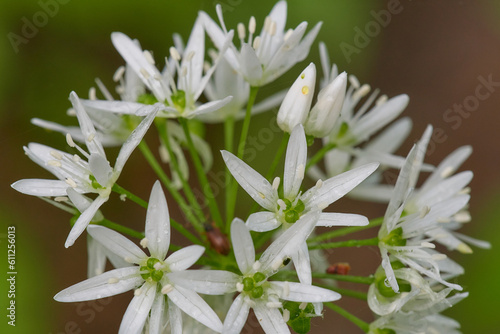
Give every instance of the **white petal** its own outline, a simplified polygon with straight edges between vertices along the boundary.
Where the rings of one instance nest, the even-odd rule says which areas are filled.
[[[303,126],[300,124],[293,129],[287,148],[284,170],[283,186],[285,199],[286,198],[293,201],[299,192],[304,175],[307,157],[307,144]]]
[[[256,202],[264,208],[270,211],[275,211],[276,209],[278,196],[276,190],[274,190],[269,182],[257,172],[241,160],[228,151],[222,150],[221,152],[225,163],[232,175],[241,186]]]
[[[259,212],[251,214],[248,219],[246,223],[247,228],[252,231],[260,232],[264,232],[273,230],[281,226],[281,222],[277,220],[275,212],[262,211],[264,212]]]
[[[62,196],[66,196],[66,189],[70,187],[68,185],[66,182],[58,180],[32,179],[24,179],[16,182],[11,185],[12,188],[24,194],[35,196],[51,197]]]
[[[185,271],[174,272],[167,274],[169,280],[177,286],[181,286],[199,293],[211,295],[220,295],[236,291],[236,285],[240,280],[240,276],[230,272],[221,270],[183,270]]]
[[[250,306],[245,300],[245,296],[243,294],[239,294],[233,302],[228,312],[224,321],[224,327],[222,332],[226,334],[239,334],[241,331],[248,317]]]
[[[173,290],[168,293],[168,298],[180,308],[180,309],[193,318],[206,326],[218,332],[221,332],[223,327],[221,321],[212,309],[196,292],[183,288],[179,286],[175,286]]]
[[[145,231],[145,236],[148,242],[148,248],[152,256],[161,260],[165,259],[170,243],[170,220],[167,202],[159,181],[156,181],[152,189],[150,197],[147,211]]]
[[[104,150],[101,143],[96,137],[96,131],[92,122],[90,118],[86,112],[77,95],[75,92],[71,92],[70,99],[75,110],[80,126],[82,132],[85,139],[86,144],[90,153],[97,153],[105,156]]]
[[[419,207],[423,207],[425,205],[431,205],[433,204],[449,198],[455,195],[459,192],[472,180],[473,174],[471,171],[465,171],[448,178],[440,182],[436,182],[433,187],[429,187],[425,193],[421,191],[418,192],[415,199],[413,199]]]
[[[104,247],[102,245],[89,235],[87,235],[87,254],[88,258],[87,277],[90,278],[101,274],[105,271],[106,263],[106,256]]]
[[[128,239],[117,232],[107,228],[100,226],[94,225],[90,225],[87,229],[88,233],[99,242],[106,248],[111,252],[117,255],[131,263],[137,263],[144,259],[148,257],[138,246]]]
[[[171,333],[174,334],[182,334],[183,332],[183,328],[182,313],[181,311],[171,299],[168,299],[168,312],[170,324]]]
[[[262,77],[263,72],[262,68],[261,63],[255,52],[253,48],[247,44],[243,44],[242,49],[241,47],[240,62],[241,70],[242,74],[245,78],[251,85],[255,85],[259,82]]]
[[[203,27],[201,18],[197,18],[193,26],[190,36],[183,54],[183,58],[180,65],[181,68],[185,67],[188,69],[187,76],[187,81],[190,87],[179,87],[184,90],[193,93],[197,91],[202,77],[205,51],[205,33]],[[188,57],[192,57],[189,62],[187,61]]]
[[[468,146],[462,146],[454,151],[443,160],[436,169],[432,175],[427,178],[421,188],[422,191],[427,188],[432,186],[438,181],[443,178],[442,175],[445,169],[451,169],[455,172],[462,164],[472,153],[472,147]]]
[[[278,308],[268,308],[264,302],[257,302],[253,308],[253,309],[258,320],[261,326],[267,334],[284,334],[291,333],[287,325],[284,320],[282,315]]]
[[[409,185],[413,188],[416,186],[419,175],[422,168],[423,162],[425,158],[427,147],[432,135],[433,129],[432,125],[428,125],[421,138],[417,144],[417,148],[418,147],[414,164],[415,165],[411,172],[410,177],[410,181]]]
[[[109,271],[100,275],[88,279],[63,290],[53,297],[55,300],[61,302],[78,302],[103,298],[119,294],[130,290],[136,287],[144,281],[139,274],[139,267],[134,266],[132,267],[122,268]],[[109,283],[110,279],[119,280],[115,283]]]
[[[165,309],[165,297],[162,293],[157,293],[155,297],[154,301],[151,307],[151,315],[149,321],[149,330],[148,334],[161,334],[163,325],[165,321],[164,319]]]
[[[126,162],[134,150],[139,144],[148,130],[156,116],[157,112],[156,109],[145,117],[137,127],[130,135],[125,142],[122,147],[117,158],[114,168],[115,172],[119,174],[123,168]]]
[[[92,203],[79,217],[73,226],[67,238],[65,243],[65,247],[67,248],[73,245],[76,240],[83,232],[87,227],[90,222],[99,209],[109,198],[98,196]]]
[[[168,264],[171,271],[181,271],[186,269],[190,267],[200,258],[203,253],[205,249],[204,247],[197,245],[193,245],[191,246],[185,247],[175,252],[168,257],[165,261]]]
[[[255,261],[255,251],[254,244],[249,231],[247,227],[240,219],[236,218],[232,221],[231,228],[231,238],[236,261],[241,272],[246,273],[250,270]]]
[[[59,132],[65,135],[68,133],[72,136],[73,139],[80,142],[84,142],[85,140],[80,128],[75,126],[63,126],[57,123],[44,120],[36,118],[31,119],[31,123],[37,126],[53,131]]]
[[[89,166],[90,170],[99,184],[104,187],[109,187],[109,182],[112,176],[112,169],[110,165],[105,156],[96,153],[92,153],[90,157],[89,162]]]
[[[82,99],[81,101],[84,106],[88,109],[99,112],[109,112],[113,113],[122,114],[135,115],[138,110],[144,107],[144,104],[139,103],[135,102],[123,101],[114,101],[92,100],[86,100]]]
[[[87,197],[79,193],[74,189],[69,187],[66,192],[70,200],[73,204],[78,210],[78,211],[83,212],[94,202]]]
[[[142,292],[138,295],[135,295],[127,308],[119,329],[119,334],[139,334],[141,333],[154,301],[156,296],[157,284],[147,282],[140,288]]]
[[[278,263],[291,256],[297,251],[298,246],[304,243],[314,228],[319,217],[319,212],[310,212],[302,217],[282,234],[265,250],[260,259],[261,267],[260,271],[269,274],[277,271],[280,267],[277,267]]]
[[[322,302],[335,301],[341,298],[341,295],[333,291],[326,289],[313,286],[309,284],[290,282],[278,282],[272,281],[271,285],[275,291],[280,291],[280,298],[291,301],[313,303]],[[286,289],[286,295],[284,292]]]
[[[307,209],[317,210],[321,210],[345,195],[375,171],[379,165],[378,163],[372,163],[365,165],[333,177],[323,182],[321,188],[313,187],[301,196]]]
[[[195,117],[199,115],[202,115],[218,110],[227,104],[232,100],[232,96],[228,96],[223,99],[209,102],[202,105],[196,108],[194,112],[189,114],[187,118]]]
[[[317,223],[316,226],[322,226],[326,227],[337,226],[365,226],[369,224],[368,219],[364,216],[356,214],[334,213],[321,213],[321,214]]]
[[[305,241],[297,248],[297,252],[291,255],[291,257],[297,273],[300,282],[307,285],[312,285],[311,266],[308,247]]]

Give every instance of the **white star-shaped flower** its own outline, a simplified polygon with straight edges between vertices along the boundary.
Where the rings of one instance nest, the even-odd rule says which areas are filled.
[[[25,147],[26,154],[35,162],[56,176],[60,180],[26,179],[15,182],[12,187],[22,193],[30,195],[51,197],[68,195],[72,201],[74,193],[66,191],[70,188],[81,194],[88,193],[94,193],[98,195],[92,203],[80,216],[71,230],[65,243],[65,247],[70,247],[85,229],[98,210],[109,198],[113,186],[121,173],[126,162],[149,128],[155,117],[156,111],[147,116],[131,134],[123,145],[116,160],[114,167],[110,166],[101,143],[97,137],[95,128],[83,107],[76,93],[72,92],[70,98],[77,115],[82,133],[85,139],[85,143],[89,152],[86,152],[75,144],[71,136],[66,136],[69,145],[78,149],[85,159],[41,144],[32,143]]]
[[[318,33],[322,23],[320,22],[304,37],[308,24],[307,22],[302,22],[294,29],[285,30],[287,15],[287,1],[279,1],[273,8],[266,19],[260,35],[254,37],[256,29],[256,22],[254,16],[250,19],[248,30],[248,38],[245,42],[246,34],[245,27],[241,22],[238,26],[238,34],[241,44],[240,51],[232,44],[225,54],[226,59],[233,68],[240,73],[251,86],[262,86],[275,80],[297,63],[303,60],[307,57],[311,46]],[[221,50],[227,37],[228,33],[224,23],[221,5],[216,6],[221,28],[205,13],[201,11],[200,15],[204,22],[205,28],[216,46]]]
[[[166,199],[158,180],[152,190],[147,211],[145,231],[145,238],[141,241],[141,245],[149,250],[149,256],[135,244],[118,233],[105,227],[92,225],[88,227],[89,234],[97,241],[111,252],[128,262],[129,266],[112,270],[74,285],[58,293],[53,299],[62,302],[76,302],[97,299],[115,295],[134,289],[134,296],[126,311],[121,324],[119,333],[141,333],[147,318],[150,314],[148,330],[150,334],[162,332],[162,327],[166,319],[164,309],[168,309],[169,318],[173,333],[182,333],[182,319],[180,315],[180,309],[184,312],[210,328],[218,332],[222,331],[222,324],[216,314],[200,296],[192,290],[175,284],[169,279],[169,275],[185,271],[197,261],[204,251],[204,247],[196,245],[185,247],[166,257],[170,243],[170,219]]]

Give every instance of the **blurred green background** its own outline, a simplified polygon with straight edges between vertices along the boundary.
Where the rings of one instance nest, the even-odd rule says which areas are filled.
[[[131,295],[118,296],[106,301],[75,304],[57,304],[51,297],[60,290],[83,279],[86,274],[86,247],[83,237],[67,251],[63,246],[68,230],[67,215],[37,199],[19,194],[10,188],[11,183],[22,178],[50,176],[23,155],[22,146],[33,141],[64,148],[63,138],[57,134],[50,134],[30,124],[30,118],[37,117],[69,124],[65,112],[70,105],[67,98],[72,90],[85,97],[97,76],[112,88],[112,74],[123,61],[110,43],[110,32],[120,31],[140,40],[144,48],[154,50],[155,55],[165,55],[172,44],[172,33],[177,32],[187,39],[198,10],[204,10],[215,18],[215,3],[222,3],[227,27],[235,27],[238,22],[247,22],[250,15],[256,16],[259,28],[273,3],[261,0],[185,1],[151,0],[146,1],[46,0],[1,0],[0,5],[0,243],[2,263],[0,271],[0,333],[115,333]],[[322,0],[306,1],[290,0],[287,27],[294,27],[304,19],[312,25],[321,20],[324,24],[318,38],[327,44],[331,58],[342,69],[379,89],[389,96],[407,92],[411,102],[404,114],[414,120],[414,128],[408,143],[399,152],[404,155],[429,122],[444,134],[434,141],[435,150],[426,160],[434,165],[458,146],[472,144],[475,152],[463,168],[476,172],[472,185],[473,195],[470,205],[473,221],[463,230],[470,235],[491,241],[492,251],[477,250],[472,256],[453,255],[466,269],[466,275],[458,280],[470,293],[470,297],[447,313],[461,322],[464,333],[498,333],[500,322],[496,309],[500,295],[497,280],[500,275],[498,242],[500,238],[498,223],[500,219],[499,124],[500,89],[493,87],[491,94],[454,129],[443,117],[445,111],[474,94],[481,77],[500,81],[500,6],[498,1],[473,0],[455,1],[336,1]],[[16,225],[17,257],[17,327],[6,327],[6,232],[9,225]],[[142,160],[134,157],[126,169],[120,181],[146,198],[155,177],[141,168]],[[326,319],[313,321],[313,333],[339,332],[358,333],[357,329],[337,315],[327,312]],[[308,62],[313,61],[319,66],[316,42],[308,60],[296,66],[284,77],[262,89],[263,95],[288,87]],[[117,212],[105,211],[110,218],[138,229],[144,224],[144,212],[129,207]],[[391,16],[389,23],[360,44],[357,34],[374,24],[377,13],[389,7],[398,8],[398,13]],[[366,307],[343,301],[345,307],[369,322],[371,316]],[[222,126],[208,126],[207,133],[215,142],[214,153],[220,149]],[[252,165],[262,171],[268,162],[267,157],[278,146],[276,141]],[[353,271],[362,267],[372,268],[378,265],[363,258],[352,258]],[[269,123],[272,113],[256,117],[252,130]],[[383,214],[383,206],[366,206],[370,218]],[[356,204],[348,201],[338,211],[353,212]],[[347,45],[356,48],[348,57],[342,50]],[[39,22],[35,30],[27,31],[27,22]],[[221,168],[221,162],[216,153],[216,168]]]

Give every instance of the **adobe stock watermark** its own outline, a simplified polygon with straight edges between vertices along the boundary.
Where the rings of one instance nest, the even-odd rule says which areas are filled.
[[[86,324],[90,323],[96,318],[96,314],[101,312],[104,310],[105,306],[110,304],[114,297],[108,297],[106,298],[78,303],[76,307],[76,314],[79,316],[78,321],[72,320],[65,323],[63,330],[54,333],[50,332],[49,334],[79,334],[84,333],[80,324],[82,320]]]
[[[339,46],[347,62],[350,63],[354,54],[358,54],[369,45],[373,38],[377,37],[383,29],[381,28],[386,28],[392,20],[393,16],[401,13],[404,9],[400,0],[389,0],[386,9],[382,9],[378,11],[372,10],[369,12],[373,19],[365,24],[364,30],[357,26],[353,29],[355,33],[352,44],[345,42],[341,42]]]
[[[213,1],[213,7],[215,7],[217,5],[221,5],[222,11],[222,12],[226,12],[227,11],[232,12],[235,8],[235,7],[239,5],[244,1],[242,0],[225,0],[221,1]]]
[[[39,0],[38,4],[41,9],[33,14],[30,18],[23,16],[21,19],[22,25],[20,33],[11,32],[7,33],[7,37],[15,53],[18,53],[21,45],[27,44],[37,36],[41,28],[45,27],[48,23],[50,18],[55,17],[58,13],[61,5],[67,4],[71,0]]]

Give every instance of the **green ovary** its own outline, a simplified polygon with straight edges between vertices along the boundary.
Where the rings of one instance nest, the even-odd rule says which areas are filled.
[[[141,266],[140,269],[141,273],[141,277],[145,280],[150,279],[156,282],[159,282],[162,278],[164,273],[162,270],[158,270],[155,268],[155,264],[161,261],[153,257],[147,259],[147,261],[145,266]]]

